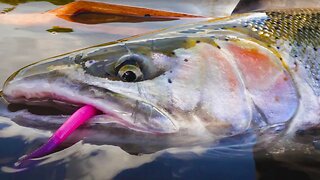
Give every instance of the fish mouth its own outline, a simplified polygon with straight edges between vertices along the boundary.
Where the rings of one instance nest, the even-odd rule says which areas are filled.
[[[77,109],[85,105],[91,105],[101,112],[88,121],[85,126],[88,127],[93,126],[111,126],[141,133],[146,133],[158,135],[161,134],[169,134],[176,133],[178,129],[171,119],[164,111],[149,103],[136,100],[120,94],[105,89],[63,78],[56,78],[52,79],[40,78],[44,75],[36,75],[20,78],[19,74],[9,78],[11,79],[5,83],[3,90],[3,97],[9,104],[8,109],[17,113],[23,111],[29,111],[25,118],[21,116],[18,124],[22,125],[34,127],[48,126],[52,127],[52,124],[59,126]]]

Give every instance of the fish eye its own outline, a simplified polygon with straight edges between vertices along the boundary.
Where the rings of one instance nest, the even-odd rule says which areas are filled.
[[[126,55],[120,58],[116,64],[115,69],[118,77],[123,81],[128,82],[132,82],[141,81],[143,78],[143,72],[141,66],[143,60],[139,55],[133,54],[131,55]]]
[[[135,82],[142,79],[143,75],[140,68],[138,66],[132,65],[124,65],[119,69],[118,74],[119,78],[126,82]]]

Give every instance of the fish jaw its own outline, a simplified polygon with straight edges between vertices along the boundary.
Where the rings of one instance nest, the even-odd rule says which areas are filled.
[[[79,107],[83,105],[91,105],[103,113],[99,117],[99,122],[102,124],[108,124],[112,123],[117,124],[124,128],[145,133],[158,134],[169,134],[177,132],[178,128],[166,113],[149,103],[135,99],[101,88],[88,85],[81,82],[76,82],[66,77],[64,72],[75,70],[77,69],[77,65],[67,65],[59,66],[60,70],[54,70],[52,69],[46,72],[46,70],[50,69],[41,62],[40,64],[32,65],[20,70],[19,72],[12,75],[3,87],[3,97],[10,103],[19,103],[35,105],[45,105],[49,103],[59,105],[63,104],[68,106]],[[56,65],[62,63],[63,59],[55,63]],[[77,72],[83,75],[83,72]],[[41,68],[44,70],[42,74]]]

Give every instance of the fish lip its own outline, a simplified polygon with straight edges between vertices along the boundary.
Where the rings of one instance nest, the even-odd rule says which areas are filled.
[[[176,132],[169,132],[155,131],[151,131],[145,128],[142,128],[119,117],[116,113],[112,113],[111,111],[102,110],[93,105],[90,105],[97,109],[100,113],[99,113],[92,118],[88,120],[89,125],[90,124],[90,120],[100,116],[104,116],[109,118],[111,117],[114,121],[115,119],[118,121],[107,122],[110,123],[115,123],[128,129],[131,130],[139,132],[152,134],[157,135],[172,134]],[[27,100],[23,98],[15,99],[11,97],[4,96],[4,97],[10,104],[13,103],[31,104],[36,105],[45,105],[47,101],[56,101],[62,103],[79,108],[88,104],[77,102],[79,103],[65,101],[61,101],[61,99],[45,99],[39,100],[41,99],[35,100],[37,99],[31,100]],[[67,118],[64,120],[68,120],[66,119],[71,116],[71,114],[69,115],[63,115]],[[49,116],[53,116],[54,118],[54,115],[46,115]],[[28,103],[23,103],[26,102]]]
[[[176,133],[178,130],[178,128],[176,128],[174,123],[172,122],[170,118],[166,117],[173,125],[174,126],[174,130],[162,131],[158,131],[153,129],[151,130],[135,124],[122,118],[116,113],[115,113],[108,109],[104,108],[97,107],[95,104],[88,103],[86,102],[80,101],[59,95],[51,95],[55,92],[49,92],[47,96],[41,98],[33,96],[29,97],[27,97],[27,92],[22,90],[18,91],[21,94],[17,93],[16,95],[10,95],[10,93],[7,93],[7,87],[10,86],[11,82],[7,82],[3,90],[3,98],[9,103],[13,103],[34,104],[38,104],[43,105],[43,102],[51,101],[54,102],[63,103],[72,106],[76,107],[80,107],[84,105],[90,105],[94,107],[108,117],[110,117],[117,120],[112,122],[131,130],[139,132],[153,134],[157,135],[170,134]],[[19,82],[24,79],[18,79]],[[15,83],[16,83],[14,79],[13,81]]]

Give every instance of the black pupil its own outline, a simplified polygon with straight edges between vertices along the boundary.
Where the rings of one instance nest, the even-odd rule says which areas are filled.
[[[136,80],[136,76],[134,72],[130,71],[126,71],[122,76],[123,80],[128,82],[132,82]]]

